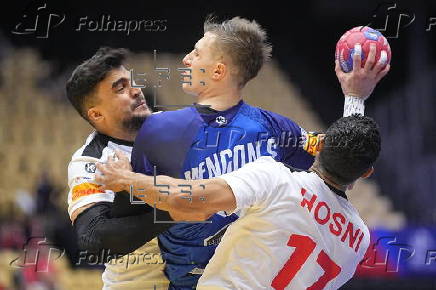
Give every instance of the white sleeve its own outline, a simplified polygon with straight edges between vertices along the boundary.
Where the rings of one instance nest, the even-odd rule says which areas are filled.
[[[261,206],[268,198],[272,197],[272,194],[279,185],[283,171],[284,165],[276,161],[271,156],[264,156],[253,162],[247,164],[235,171],[218,177],[224,179],[231,188],[236,199],[236,208],[234,212],[242,211],[247,208]]]
[[[94,157],[81,156],[78,158],[73,158],[68,167],[68,183],[69,187],[68,200],[68,212],[71,218],[72,213],[77,209],[91,203],[106,201],[107,202],[113,202],[114,196],[114,192],[109,190],[105,191],[100,189],[100,185],[96,183],[94,178],[96,169],[95,167],[95,163],[100,161]]]

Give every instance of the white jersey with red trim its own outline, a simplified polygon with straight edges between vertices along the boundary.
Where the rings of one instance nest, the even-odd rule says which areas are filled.
[[[116,139],[93,131],[88,137],[84,145],[74,153],[68,167],[68,183],[69,187],[68,202],[68,212],[71,218],[72,213],[77,209],[91,203],[104,202],[113,202],[115,193],[109,190],[101,190],[99,184],[95,182],[96,162],[105,162],[114,155],[116,149],[120,150],[127,155],[130,161],[133,142]],[[132,253],[111,260],[105,264],[106,267],[103,273],[102,278],[104,285],[103,289],[167,289],[169,282],[163,272],[164,267],[164,263],[156,237],[154,239],[140,247]]]
[[[315,173],[293,171],[270,157],[261,157],[256,161],[248,164],[236,171],[219,177],[227,182],[235,195],[237,208],[241,217],[229,227],[198,283],[198,289],[337,289],[352,278],[358,264],[362,259],[369,245],[370,235],[367,227],[360,217],[357,211],[346,198],[346,194],[329,186]]]

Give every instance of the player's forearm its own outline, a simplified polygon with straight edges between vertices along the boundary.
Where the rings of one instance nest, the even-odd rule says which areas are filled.
[[[74,228],[77,235],[79,248],[87,251],[90,253],[98,253],[109,250],[113,254],[125,254],[130,253],[169,228],[173,224],[167,223],[154,223],[155,214],[159,220],[171,220],[167,212],[157,211],[156,213],[152,210],[136,215],[121,217],[112,217],[111,210],[114,204],[106,202],[102,202],[96,204],[82,212],[77,218],[74,224]]]
[[[193,180],[188,181],[186,180],[173,180],[173,185],[178,187],[168,196],[167,201],[168,204],[171,208],[176,209],[180,212],[192,213],[193,212],[202,214],[208,216],[216,212],[229,209],[228,199],[226,199],[228,187],[226,182],[222,179],[214,178],[215,179]],[[232,192],[229,193],[233,196]]]
[[[167,198],[170,192],[166,189],[169,187],[172,188],[173,181],[168,176],[168,180],[163,180],[164,184],[155,184],[155,176],[148,176],[143,174],[130,172],[128,175],[126,175],[122,182],[124,189],[151,206],[155,206],[159,209],[167,211],[171,210],[167,202]]]
[[[128,184],[133,195],[144,201],[150,205],[169,212],[178,220],[204,220],[213,213],[223,210],[228,210],[229,207],[224,200],[217,198],[228,186],[222,179],[200,180],[189,180],[177,179],[166,176],[158,176],[154,177],[133,173],[126,184]]]

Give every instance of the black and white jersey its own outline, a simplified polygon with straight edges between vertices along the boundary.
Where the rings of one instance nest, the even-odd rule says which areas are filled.
[[[133,143],[111,137],[97,132],[93,132],[88,136],[84,145],[74,153],[68,167],[68,183],[69,187],[68,202],[68,212],[70,217],[75,210],[91,203],[104,202],[114,202],[115,193],[109,190],[101,190],[100,185],[95,182],[96,162],[105,162],[114,155],[116,149],[120,150],[127,155],[130,160]],[[133,252],[118,258],[111,260],[105,264],[106,268],[102,275],[102,279],[104,284],[103,289],[167,289],[169,281],[163,273],[164,263],[156,237]]]
[[[68,202],[68,212],[70,217],[75,210],[88,204],[98,202],[113,202],[114,194],[110,189],[105,191],[100,189],[100,185],[96,183],[94,177],[96,170],[96,162],[106,162],[109,156],[113,156],[116,149],[120,150],[130,158],[133,142],[116,139],[97,132],[93,132],[88,137],[84,145],[74,153],[68,167],[68,183],[69,187]]]

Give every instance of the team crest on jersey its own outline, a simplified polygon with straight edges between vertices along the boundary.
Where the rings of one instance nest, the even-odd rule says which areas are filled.
[[[223,116],[217,116],[215,122],[220,126],[222,126],[227,124],[227,119]]]
[[[100,190],[100,185],[86,182],[75,186],[72,189],[72,200],[74,201],[81,197],[99,193],[105,193],[105,191],[101,189]]]
[[[96,169],[96,167],[95,163],[91,162],[92,163],[86,163],[85,166],[85,171],[89,173],[95,173]]]

